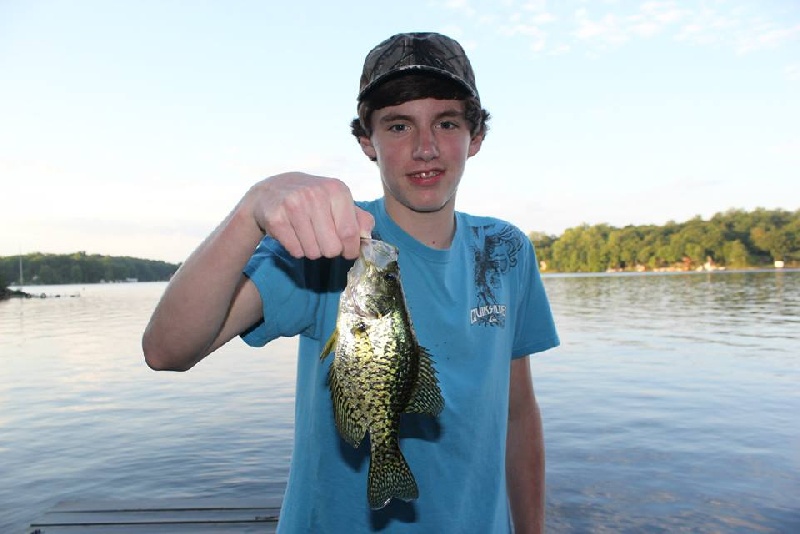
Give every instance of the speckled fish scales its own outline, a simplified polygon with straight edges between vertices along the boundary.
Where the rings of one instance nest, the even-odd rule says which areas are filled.
[[[380,240],[362,239],[361,254],[348,273],[346,286],[340,298],[336,327],[322,351],[321,360],[333,351],[334,357],[328,376],[335,421],[340,436],[354,447],[358,447],[369,430],[370,437],[370,461],[367,485],[367,495],[370,508],[377,509],[385,507],[393,497],[409,501],[417,498],[419,493],[416,481],[398,443],[401,413],[418,413],[438,416],[444,405],[431,356],[417,341],[404,298],[397,259],[397,248]]]

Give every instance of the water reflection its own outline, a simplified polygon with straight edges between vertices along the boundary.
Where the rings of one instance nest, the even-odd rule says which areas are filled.
[[[548,529],[554,532],[761,532],[800,531],[800,451],[799,410],[800,272],[766,272],[663,275],[545,276],[545,280],[564,346],[533,358],[534,382],[545,420],[548,461]],[[165,285],[161,284],[123,284],[67,288],[80,292],[80,298],[12,300],[0,304],[0,532],[16,532],[57,501],[70,498],[115,498],[271,495],[282,493],[291,450],[296,341],[283,339],[262,350],[250,349],[237,339],[187,373],[154,373],[144,365],[139,344],[141,332]]]
[[[754,532],[794,531],[800,526],[800,509],[792,495],[800,494],[800,432],[797,427],[800,330],[800,273],[700,273],[662,276],[545,277],[564,342],[557,354],[536,358],[533,363],[537,392],[543,409],[548,440],[549,525],[554,531],[609,532],[629,531]]]

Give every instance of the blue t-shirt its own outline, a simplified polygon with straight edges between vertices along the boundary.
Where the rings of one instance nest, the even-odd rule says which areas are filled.
[[[280,336],[300,336],[296,387],[294,448],[278,531],[303,533],[418,532],[510,532],[505,475],[505,453],[511,359],[557,347],[559,341],[531,242],[518,228],[497,219],[456,213],[456,234],[449,250],[432,249],[413,239],[388,217],[382,199],[358,204],[377,220],[373,235],[398,247],[401,277],[409,311],[420,344],[432,355],[445,404],[438,419],[418,414],[403,414],[400,425],[400,447],[419,485],[419,498],[409,503],[394,499],[382,510],[371,511],[367,501],[368,438],[356,450],[339,437],[335,426],[331,399],[326,380],[332,356],[321,362],[319,354],[335,326],[339,296],[351,263],[342,259],[296,260],[271,238],[265,238],[244,270],[261,294],[265,319],[242,335],[247,344],[259,347]]]

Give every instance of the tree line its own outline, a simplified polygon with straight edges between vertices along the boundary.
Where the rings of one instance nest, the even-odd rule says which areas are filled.
[[[0,257],[0,287],[3,288],[12,283],[20,283],[20,261],[21,259],[23,281],[25,285],[52,284],[73,284],[128,281],[135,280],[144,282],[155,281],[167,281],[180,265],[162,261],[125,257],[94,255],[88,255],[84,252],[63,255],[41,253],[37,252],[21,256]]]
[[[735,269],[772,266],[777,261],[783,261],[788,266],[800,266],[800,211],[772,210],[758,208],[753,211],[734,209],[716,214],[708,220],[697,217],[682,223],[671,221],[662,226],[650,225],[615,227],[605,224],[591,225],[585,224],[567,229],[560,237],[532,231],[528,236],[535,246],[543,272],[582,272],[668,270],[692,270],[705,267]],[[168,281],[178,268],[179,264],[128,257],[88,255],[84,252],[63,255],[38,253],[19,256],[0,257],[0,289],[19,282],[20,258],[25,284],[72,284],[127,281]]]
[[[605,224],[591,225],[585,224],[568,229],[559,237],[533,232],[528,235],[536,248],[543,272],[575,272],[693,270],[703,268],[728,268],[737,269],[774,266],[776,261],[782,261],[787,267],[800,265],[800,211],[772,210],[758,208],[752,211],[733,209],[716,214],[707,221],[698,216],[683,223],[671,221],[662,226],[650,225],[615,227]]]

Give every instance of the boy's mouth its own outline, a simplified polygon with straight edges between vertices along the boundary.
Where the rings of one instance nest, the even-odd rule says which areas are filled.
[[[411,173],[407,175],[410,180],[414,183],[422,185],[431,183],[437,181],[444,173],[440,170],[431,170],[427,171],[423,171],[419,172]]]

